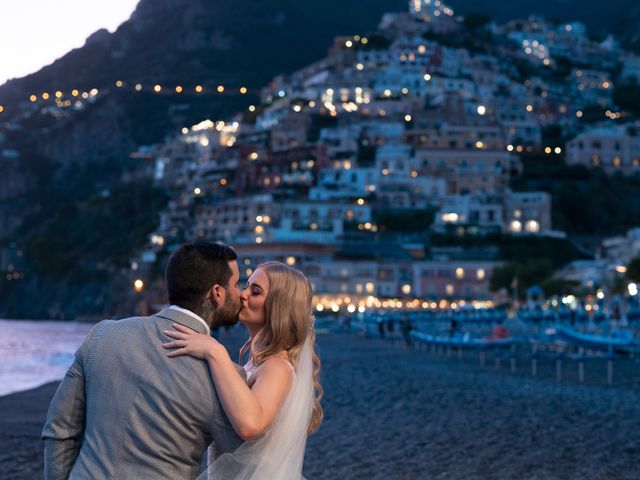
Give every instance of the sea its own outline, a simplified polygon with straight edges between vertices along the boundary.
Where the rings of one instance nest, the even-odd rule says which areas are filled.
[[[62,379],[67,369],[71,365],[76,351],[92,327],[92,323],[85,323],[50,321],[0,320],[0,396],[35,388],[44,384]]]

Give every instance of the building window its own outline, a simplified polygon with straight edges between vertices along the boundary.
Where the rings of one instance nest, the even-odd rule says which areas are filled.
[[[463,279],[465,273],[463,268],[459,267],[457,269],[456,267],[455,274],[457,279]]]
[[[478,269],[476,273],[476,278],[481,281],[484,280],[485,276],[485,270],[483,269]]]
[[[540,225],[538,221],[534,220],[528,220],[526,223],[525,227],[526,231],[531,233],[535,233],[539,232],[540,228]]]
[[[446,295],[449,296],[453,296],[454,292],[454,286],[451,284],[447,284],[446,287]]]
[[[600,157],[597,155],[593,155],[591,158],[592,164],[595,168],[596,167],[600,166]]]
[[[612,162],[614,166],[614,167],[619,168],[621,167],[622,162],[620,157],[619,156],[615,156],[614,158],[613,156]]]

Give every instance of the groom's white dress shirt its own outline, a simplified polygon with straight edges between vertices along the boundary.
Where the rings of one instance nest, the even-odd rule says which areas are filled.
[[[198,315],[187,309],[185,309],[176,305],[172,305],[168,308],[181,312],[194,318],[200,322],[205,328],[208,335],[210,335],[210,328],[204,320]]]

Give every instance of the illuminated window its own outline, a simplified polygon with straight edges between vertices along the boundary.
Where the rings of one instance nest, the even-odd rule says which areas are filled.
[[[476,276],[478,280],[482,280],[486,277],[485,276],[486,273],[484,269],[478,269],[476,273]]]
[[[540,225],[538,221],[534,220],[528,220],[526,223],[525,227],[526,231],[531,233],[535,233],[539,232],[540,228]]]
[[[459,267],[460,268],[456,268],[455,272],[457,280],[458,279],[463,279],[464,277],[464,269]]]

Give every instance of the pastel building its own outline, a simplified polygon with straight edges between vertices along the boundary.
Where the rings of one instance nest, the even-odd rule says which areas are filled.
[[[589,167],[600,167],[608,174],[620,173],[626,175],[631,175],[640,171],[640,127],[636,125],[619,125],[621,126],[597,127],[582,132],[566,144],[566,163],[576,165],[583,165]]]

